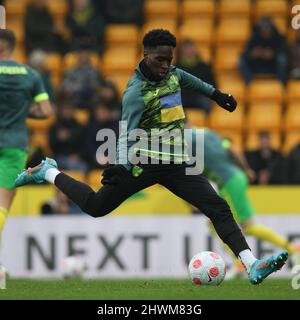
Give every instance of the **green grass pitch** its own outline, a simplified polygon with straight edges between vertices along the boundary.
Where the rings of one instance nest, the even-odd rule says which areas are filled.
[[[163,299],[168,300],[198,300],[213,299],[211,300],[226,299],[234,300],[243,299],[286,299],[290,300],[295,299],[300,299],[300,290],[294,290],[291,285],[291,280],[280,280],[268,279],[263,283],[257,286],[253,286],[246,280],[239,280],[225,281],[219,286],[214,287],[193,285],[189,280],[22,280],[8,279],[6,290],[0,290],[0,300],[8,299],[21,300],[46,300],[50,299],[59,300],[71,300],[75,299],[84,300],[84,299],[93,300],[159,300]]]

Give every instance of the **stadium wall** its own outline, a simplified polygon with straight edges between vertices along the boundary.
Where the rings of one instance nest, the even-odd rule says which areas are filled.
[[[12,277],[23,278],[60,278],[63,258],[70,255],[79,255],[87,265],[86,278],[187,278],[187,262],[197,252],[208,250],[216,251],[224,257],[225,261],[229,262],[229,257],[217,240],[212,237],[207,226],[207,219],[202,216],[179,216],[110,216],[100,219],[94,219],[86,216],[66,217],[55,216],[38,218],[34,217],[13,217],[9,219],[4,233],[2,258],[4,264]],[[300,215],[264,215],[257,217],[257,220],[271,227],[287,237],[299,243],[300,239]],[[260,256],[273,253],[277,249],[268,244],[248,238],[255,255]],[[291,265],[286,265],[281,273],[276,273],[274,277],[291,277]]]
[[[160,185],[155,185],[136,194],[123,203],[120,207],[115,210],[112,214],[123,215],[148,215],[175,214],[189,215],[192,211],[190,206],[184,201],[179,198]],[[249,195],[255,209],[258,214],[283,214],[287,213],[300,214],[300,201],[295,200],[299,198],[300,190],[300,186],[253,186],[249,188]],[[10,213],[11,216],[22,216],[26,215],[35,216],[39,216],[42,203],[47,201],[55,196],[55,188],[51,186],[29,186],[17,190],[17,195]]]

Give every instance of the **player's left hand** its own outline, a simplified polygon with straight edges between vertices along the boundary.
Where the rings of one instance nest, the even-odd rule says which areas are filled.
[[[101,182],[103,185],[107,184],[111,185],[115,185],[121,183],[123,179],[130,176],[130,175],[127,169],[122,165],[112,165],[110,166],[104,170],[102,175],[103,177]]]
[[[213,92],[213,93],[211,97],[212,100],[216,101],[217,104],[223,108],[230,112],[232,112],[236,109],[237,105],[237,102],[231,94],[222,93],[222,92],[217,89]]]

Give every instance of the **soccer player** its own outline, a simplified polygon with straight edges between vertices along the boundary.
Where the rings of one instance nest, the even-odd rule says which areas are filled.
[[[16,40],[13,32],[6,29],[0,29],[0,239],[4,226],[5,222],[15,194],[14,186],[16,177],[20,171],[24,169],[27,157],[27,152],[28,136],[25,121],[28,116],[34,118],[48,118],[52,113],[52,109],[48,99],[48,95],[45,90],[40,75],[34,70],[26,65],[15,62],[11,58],[15,45]],[[32,106],[32,101],[36,104]]]
[[[287,249],[290,254],[294,254],[295,259],[298,256],[300,249],[297,245],[293,244],[270,228],[255,222],[255,214],[247,194],[248,184],[249,186],[248,177],[253,180],[254,174],[243,155],[236,150],[228,139],[223,138],[215,132],[209,129],[205,128],[204,133],[204,170],[203,175],[216,184],[220,192],[220,194],[229,204],[236,220],[240,225],[245,235],[249,235],[273,244],[281,248]],[[197,131],[193,129],[192,140],[188,142],[193,151],[196,150],[196,139]]]
[[[183,132],[185,122],[185,118],[181,102],[181,87],[196,90],[209,97],[223,108],[231,112],[235,110],[237,103],[231,95],[223,93],[199,79],[171,65],[174,49],[176,45],[176,39],[168,30],[156,29],[146,34],[143,39],[144,51],[144,59],[140,62],[128,84],[123,96],[122,105],[122,120],[127,122],[127,128],[129,135],[136,129],[143,129],[151,139],[144,147],[128,138],[125,130],[121,131],[118,143],[118,150],[116,164],[103,171],[103,186],[98,192],[94,192],[89,186],[75,180],[58,170],[55,160],[47,158],[37,167],[23,171],[16,180],[16,186],[21,186],[31,182],[41,183],[46,181],[54,184],[81,208],[85,212],[94,217],[104,216],[120,205],[126,199],[138,191],[157,183],[161,184],[178,196],[200,209],[212,222],[215,229],[219,236],[242,262],[248,272],[250,282],[254,284],[260,283],[269,275],[282,267],[288,255],[288,251],[282,251],[267,258],[259,260],[254,257],[238,225],[235,221],[228,205],[213,189],[206,178],[201,175],[186,175],[188,154],[184,152],[177,154],[178,146],[183,147],[184,139],[161,139],[159,147],[152,149],[152,140],[156,140],[155,132],[161,130]],[[134,156],[132,151],[148,160],[152,160],[150,164],[133,165]],[[163,146],[168,144],[169,152],[160,151],[168,149]]]

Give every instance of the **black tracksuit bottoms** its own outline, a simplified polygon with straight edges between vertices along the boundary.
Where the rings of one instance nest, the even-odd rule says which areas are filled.
[[[139,177],[127,176],[123,178],[121,182],[116,185],[105,185],[95,192],[87,185],[77,181],[61,172],[55,179],[55,185],[85,212],[93,217],[101,217],[111,212],[130,196],[139,191],[152,185],[157,183],[162,185],[179,197],[196,207],[210,219],[217,233],[224,243],[228,245],[236,256],[243,250],[250,249],[240,229],[233,217],[231,210],[226,201],[219,197],[206,178],[201,175],[186,175],[186,165],[182,164],[150,164],[146,165],[140,165],[143,169],[142,173]]]

